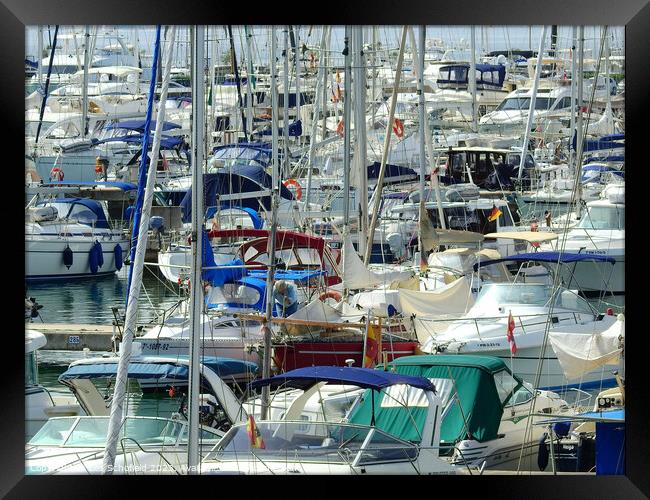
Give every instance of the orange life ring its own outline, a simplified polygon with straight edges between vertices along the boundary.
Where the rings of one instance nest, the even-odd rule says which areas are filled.
[[[403,124],[401,120],[397,118],[394,119],[393,130],[394,132],[398,138],[402,138],[404,135],[404,128]]]
[[[300,184],[297,180],[291,178],[284,181],[283,180],[283,185],[286,187],[290,186],[288,185],[293,185],[296,189],[295,193],[295,197],[298,201],[302,199],[302,188]]]
[[[50,179],[53,180],[57,180],[60,182],[64,180],[64,172],[60,168],[55,166],[56,167],[53,167],[50,173]]]
[[[337,302],[341,301],[343,295],[339,292],[334,290],[329,290],[324,292],[319,295],[319,300],[324,301],[328,298],[332,298],[336,300]]]
[[[340,120],[337,125],[337,126],[336,130],[337,134],[343,137],[344,135],[344,124],[343,120]]]

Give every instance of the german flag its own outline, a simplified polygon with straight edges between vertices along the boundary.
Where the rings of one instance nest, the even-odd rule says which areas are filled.
[[[252,448],[265,449],[265,444],[260,432],[255,423],[253,415],[248,415],[247,431],[251,447]]]
[[[502,211],[494,205],[493,204],[493,208],[490,214],[487,219],[490,223],[494,221],[501,215],[502,215]]]

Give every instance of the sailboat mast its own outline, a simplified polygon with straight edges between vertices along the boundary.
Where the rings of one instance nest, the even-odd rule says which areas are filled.
[[[424,111],[422,125],[424,133],[424,140],[429,156],[430,179],[436,195],[436,200],[440,224],[442,229],[446,229],[446,225],[442,205],[440,188],[438,179],[437,166],[437,162],[438,156],[434,154],[432,139],[428,122],[428,116],[426,112],[426,103],[422,108]],[[409,32],[411,44],[414,48],[414,53],[417,49],[416,48],[415,36],[412,28],[409,28]],[[416,75],[422,75],[423,80],[424,68],[419,68],[419,65],[413,65],[416,70]],[[421,50],[425,52],[425,40],[421,44]],[[423,81],[423,99],[424,97],[424,79]]]
[[[246,122],[241,89],[241,85],[234,42],[232,30],[232,25],[227,25],[228,35],[230,46],[232,67],[235,79],[238,97],[238,106],[240,111],[242,122],[242,128],[245,140],[248,141]]]
[[[205,103],[205,82],[203,69],[204,59],[205,26],[194,26],[192,36],[192,128],[191,135],[192,157],[192,223],[191,270],[192,268],[190,307],[191,332],[190,339],[190,363],[188,401],[188,474],[196,474],[199,461],[198,439],[199,425],[199,406],[198,402],[200,389],[199,350],[201,339],[201,320],[203,301],[203,288],[201,284],[204,206],[203,193],[204,133]]]
[[[518,180],[521,180],[525,162],[525,158],[527,154],[530,131],[533,123],[536,97],[541,73],[544,43],[547,30],[547,26],[544,24],[540,38],[535,76],[533,84],[532,95],[530,100],[527,123],[524,133],[524,137],[518,174]]]
[[[583,106],[584,98],[583,94],[584,56],[584,26],[580,25],[578,29],[578,67],[577,90],[577,97],[579,108],[576,123],[576,148],[575,175],[579,176],[584,142],[583,133]],[[576,210],[578,219],[580,219],[582,210],[581,202],[582,196],[582,183],[577,181]],[[594,81],[593,85],[597,85]]]
[[[83,78],[82,99],[81,106],[82,110],[81,133],[83,139],[85,139],[88,133],[88,82],[89,60],[89,52],[90,48],[89,43],[90,38],[89,27],[88,25],[85,26],[84,43],[84,61]]]
[[[271,228],[269,238],[269,258],[266,288],[266,307],[265,322],[263,326],[264,340],[264,356],[262,370],[262,378],[270,378],[271,352],[271,339],[272,331],[270,326],[271,322],[273,305],[273,289],[275,265],[275,257],[277,222],[277,211],[280,177],[279,172],[280,168],[278,154],[278,103],[276,57],[276,44],[275,27],[271,26],[271,82],[272,104],[272,183],[271,206]],[[265,420],[268,416],[270,401],[270,389],[268,385],[262,388],[261,401],[261,419]]]
[[[381,201],[381,194],[390,144],[398,92],[402,70],[402,66],[408,26],[403,26],[399,53],[396,67],[394,87],[392,95],[386,128],[380,169],[376,187],[375,186],[372,220],[369,229],[368,242],[364,259],[364,263],[368,265],[370,258],[373,243],[375,228],[379,214],[379,210]]]
[[[571,135],[575,134],[576,120],[576,95],[577,73],[577,57],[576,44],[577,30],[575,26],[572,27],[571,50],[571,106],[570,125]],[[575,173],[575,149],[570,143],[569,150],[569,166]]]
[[[426,26],[422,25],[419,30],[419,50],[417,66],[419,67],[417,87],[419,114],[419,146],[420,168],[420,181],[419,185],[420,193],[420,209],[419,213],[421,217],[426,215],[425,198],[425,175],[426,167],[425,144],[425,136],[427,132],[425,128],[426,124],[425,111],[424,85],[423,81]],[[418,246],[420,253],[420,266],[426,266],[427,261],[422,242],[422,230],[418,231]],[[414,43],[413,50],[415,56],[416,47]]]
[[[324,106],[322,100],[324,98],[321,93],[321,87],[326,89],[325,53],[325,47],[327,28],[323,26],[323,30],[321,34],[319,67],[316,79],[316,86],[315,93],[316,101],[313,107],[312,123],[308,156],[308,166],[307,183],[305,199],[305,210],[310,211],[310,201],[312,181],[312,174],[316,141],[316,137],[318,124],[319,110]],[[324,110],[322,115],[325,115]]]
[[[192,270],[190,304],[190,322],[191,326],[190,343],[190,364],[188,400],[188,428],[189,432],[187,454],[188,474],[196,474],[199,462],[199,394],[200,390],[199,355],[199,347],[201,343],[201,317],[203,310],[203,288],[201,284],[201,269],[203,265],[203,216],[204,212],[203,199],[203,165],[205,106],[205,78],[203,70],[204,58],[205,26],[194,26],[192,33],[192,262]]]
[[[357,166],[360,178],[359,189],[357,200],[360,217],[358,247],[359,253],[364,254],[367,242],[368,228],[368,199],[367,166],[366,123],[366,72],[363,48],[363,28],[355,25],[352,29],[353,35],[353,56],[355,92],[355,133],[357,148]]]
[[[128,378],[128,369],[136,323],[140,288],[141,286],[148,235],[149,221],[155,185],[156,169],[156,161],[160,145],[165,113],[165,106],[159,104],[157,116],[151,155],[153,160],[146,173],[145,186],[139,225],[136,250],[132,257],[131,278],[122,342],[120,346],[120,356],[111,408],[106,446],[103,462],[103,469],[105,474],[112,474],[114,464],[118,438],[123,415],[123,403],[126,392],[126,385]],[[161,103],[166,100],[170,75],[175,29],[172,25],[165,69],[165,76],[161,92]],[[149,114],[153,106],[153,96],[155,89],[155,74],[160,42],[160,26],[157,26],[156,43],[154,50],[154,60],[150,93]],[[141,161],[146,169],[148,149],[144,143]],[[145,124],[145,138],[149,133],[149,124]]]
[[[475,133],[478,129],[477,116],[477,96],[476,73],[476,59],[475,26],[471,25],[471,38],[470,49],[471,53],[469,81],[469,87],[471,94],[471,106],[472,112],[471,127],[471,131]]]
[[[288,35],[289,27],[286,25],[283,31],[284,39],[283,82],[284,89],[283,96],[283,149],[284,153],[283,158],[283,175],[285,179],[290,176],[289,153],[289,79],[289,48]]]
[[[247,90],[246,121],[249,135],[253,133],[254,118],[253,117],[253,103],[252,80],[254,72],[252,57],[252,50],[251,46],[252,40],[252,34],[249,30],[249,26],[245,26],[244,28],[246,43],[247,74],[246,85]]]
[[[295,77],[295,88],[296,110],[296,121],[301,120],[301,109],[300,78],[300,49],[299,26],[296,26],[295,34],[294,49]],[[300,142],[300,136],[298,136],[296,141]]]
[[[349,230],[349,202],[350,180],[350,154],[351,106],[350,108],[352,94],[350,56],[350,25],[345,25],[344,48],[342,53],[344,56],[344,73],[345,77],[344,90],[344,143],[343,164],[344,198],[345,202],[344,207],[343,236],[346,237]]]
[[[42,70],[43,48],[43,34],[42,25],[38,25],[37,54],[38,52],[37,59],[38,65],[37,70],[38,80],[38,86],[41,87],[42,85],[42,74],[43,74]]]

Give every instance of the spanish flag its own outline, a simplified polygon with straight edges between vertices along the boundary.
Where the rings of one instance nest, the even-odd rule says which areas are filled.
[[[507,339],[510,345],[511,354],[514,355],[517,351],[516,341],[515,343],[514,334],[515,322],[513,317],[511,311],[509,313],[507,331]]]
[[[367,336],[365,346],[365,352],[363,362],[363,368],[372,368],[375,366],[381,343],[381,327],[378,325],[374,325],[370,324],[368,328]]]
[[[265,444],[260,432],[255,423],[253,415],[249,415],[248,418],[247,428],[247,432],[249,437],[251,448],[265,449]]]
[[[490,223],[494,221],[501,215],[502,215],[502,211],[494,205],[493,204],[493,208],[490,214],[487,219]]]

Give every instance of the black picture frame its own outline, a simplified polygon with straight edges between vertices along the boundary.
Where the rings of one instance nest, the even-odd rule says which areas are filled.
[[[24,223],[18,212],[19,200],[23,199],[24,174],[21,155],[23,147],[25,26],[40,24],[82,25],[87,24],[131,25],[176,24],[319,24],[350,24],[505,25],[626,25],[626,163],[633,166],[627,173],[628,199],[632,199],[630,226],[648,216],[640,202],[643,186],[642,173],[646,163],[643,153],[646,113],[649,108],[647,86],[650,81],[647,59],[649,53],[650,7],[646,0],[629,0],[614,2],[610,0],[566,1],[500,0],[496,1],[462,0],[452,2],[375,0],[363,3],[327,2],[315,5],[275,3],[255,4],[161,0],[92,2],[77,0],[3,0],[0,10],[0,59],[2,116],[6,126],[4,140],[6,162],[0,171],[7,189],[3,193],[10,207],[2,253],[7,287],[4,304],[10,321],[5,323],[2,398],[0,409],[2,462],[0,466],[0,495],[15,498],[71,496],[116,496],[131,493],[137,479],[121,477],[24,477],[24,432],[23,357],[19,355],[21,339],[20,297],[12,285],[24,280]],[[626,287],[632,291],[626,295],[627,324],[626,355],[626,476],[596,477],[574,476],[484,476],[473,478],[481,496],[508,498],[643,498],[650,495],[650,422],[646,367],[644,301],[647,273],[643,272],[645,241],[639,234],[646,228],[643,223],[626,241]],[[445,478],[437,477],[423,485],[393,477],[381,479],[382,486],[366,477],[360,487],[362,495],[415,494],[414,488],[430,488],[430,495],[463,495],[473,479]],[[200,489],[188,489],[185,481],[148,477],[145,488],[155,488],[145,495],[158,494],[158,484],[171,494],[173,485],[182,488],[185,495],[237,495],[237,487],[246,495],[263,495],[266,491],[241,480],[224,488],[224,482],[203,482]],[[296,477],[273,489],[280,494],[287,492],[307,496],[319,491],[315,479]],[[327,495],[357,495],[345,487],[341,489],[328,477],[323,489]],[[394,487],[390,494],[385,488],[388,484]]]

